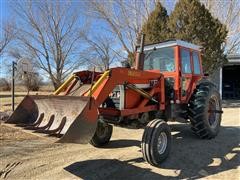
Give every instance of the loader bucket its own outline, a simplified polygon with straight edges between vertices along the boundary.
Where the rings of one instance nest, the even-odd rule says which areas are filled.
[[[69,96],[44,96],[26,96],[13,113],[7,121],[7,123],[12,123],[35,132],[47,134],[47,135],[61,137],[57,142],[66,143],[78,143],[82,144],[87,143],[90,141],[94,134],[96,129],[97,123],[98,112],[95,103],[94,99],[90,99],[89,97]]]

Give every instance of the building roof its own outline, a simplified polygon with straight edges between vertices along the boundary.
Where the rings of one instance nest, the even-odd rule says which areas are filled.
[[[167,41],[154,44],[149,44],[144,46],[144,51],[152,50],[153,49],[157,49],[167,47],[177,46],[176,45],[188,48],[199,51],[201,50],[201,46],[196,45],[185,41],[179,40],[171,40]],[[139,47],[136,49],[139,50]]]
[[[228,63],[229,64],[240,64],[240,54],[229,54],[227,55]]]
[[[240,54],[228,54],[227,57],[230,61],[231,58],[232,60],[236,59],[240,60]]]

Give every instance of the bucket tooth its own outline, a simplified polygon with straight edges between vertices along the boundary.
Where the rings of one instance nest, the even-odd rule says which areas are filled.
[[[58,134],[60,134],[66,123],[67,119],[68,118],[64,117],[63,118],[59,126],[55,129],[54,130],[50,130],[50,134],[48,135],[53,135],[57,133]]]
[[[44,117],[44,113],[41,113],[39,117],[36,122],[35,122],[31,124],[22,123],[20,124],[16,124],[16,126],[21,127],[25,127],[25,128],[30,126],[33,127],[31,126],[36,126],[40,125],[40,124],[42,121]]]
[[[55,115],[51,115],[51,116],[47,124],[43,126],[39,127],[41,126],[35,127],[36,129],[35,133],[36,132],[42,132],[42,130],[48,130],[52,125],[54,121],[55,117]]]
[[[51,135],[50,136],[52,135],[53,136],[57,135],[61,133],[61,131],[66,123],[66,117],[63,117],[61,121],[61,122],[57,128],[50,130],[40,129],[35,132],[39,132],[44,133]]]
[[[25,124],[25,128],[24,126],[25,129],[30,129],[34,127],[38,127],[41,123],[42,122],[44,117],[44,113],[41,113],[38,119],[35,123],[31,124]]]

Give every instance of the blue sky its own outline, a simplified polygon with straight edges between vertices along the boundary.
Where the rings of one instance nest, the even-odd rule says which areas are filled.
[[[13,4],[14,6],[14,1],[12,0],[0,0],[0,23],[2,27],[2,24],[8,20],[13,20],[18,23],[18,21],[21,20],[16,17],[18,16],[14,16],[14,13],[11,7]],[[9,75],[8,71],[5,67],[6,63],[9,64],[11,64],[12,60],[11,57],[6,56],[6,53],[5,55],[0,57],[1,68],[0,73],[0,77],[4,77]],[[94,25],[95,25],[94,30],[95,33],[100,32],[102,28],[105,28],[105,24],[100,21],[96,21],[91,23]],[[78,6],[81,2],[85,2],[84,1],[74,1],[74,3],[76,2]],[[84,20],[80,15],[80,19],[79,23]],[[2,28],[0,28],[1,30],[0,36],[2,36]],[[102,31],[101,33],[103,34]],[[43,71],[42,73],[44,73]]]
[[[6,0],[0,0],[0,5],[1,15],[1,19],[5,19],[6,15],[7,15],[9,10],[8,7],[8,1]]]
[[[14,21],[18,22],[19,18],[18,20],[17,17],[13,17],[14,12],[10,12],[12,11],[10,6],[14,4],[14,1],[12,0],[0,0],[0,18],[1,26],[4,21],[13,19]],[[105,31],[102,29],[107,29],[107,25],[101,21],[95,21],[92,21],[92,27],[91,31],[95,32],[91,34],[99,35],[98,34],[110,36],[111,36],[110,33],[105,30]],[[0,63],[2,63],[1,68],[0,72],[0,76],[8,76],[8,70],[4,68],[2,68],[3,67],[3,63],[6,64],[3,62],[8,62],[8,64],[10,64],[12,60],[11,58],[6,56],[2,56],[0,60]],[[175,0],[167,0],[166,3],[167,9],[169,13],[174,7],[174,4]],[[77,4],[78,5],[82,5],[80,4],[85,2],[84,1],[76,0],[73,2]],[[119,48],[120,45],[119,44],[115,46],[119,46],[115,48]],[[1,28],[0,28],[1,30],[3,29]],[[2,35],[2,32],[1,33]]]
[[[10,9],[9,11],[9,9],[7,0],[0,0],[0,25],[2,26],[3,21],[4,21],[8,18],[9,14]],[[1,34],[0,35],[2,35],[2,27],[0,30],[1,30]]]
[[[0,18],[1,26],[3,22],[7,20],[11,17],[11,8],[9,7],[10,3],[9,5],[10,2],[15,2],[12,0],[0,0]]]
[[[11,13],[11,9],[9,7],[9,2],[11,1],[5,0],[0,0],[0,26],[2,26],[4,22],[10,18]],[[9,73],[7,69],[6,68],[2,68],[4,67],[3,62],[5,58],[5,56],[1,56],[3,57],[0,57],[0,64],[1,62],[0,66],[1,70],[0,71],[0,77],[8,74]],[[0,36],[2,36],[3,32],[1,27],[0,30]]]

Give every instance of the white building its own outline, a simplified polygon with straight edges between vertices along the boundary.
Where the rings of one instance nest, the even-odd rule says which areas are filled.
[[[240,54],[231,54],[227,56],[228,59],[228,63],[226,64],[221,68],[217,71],[216,71],[212,77],[212,79],[217,86],[221,95],[223,99],[236,99],[240,100]]]

